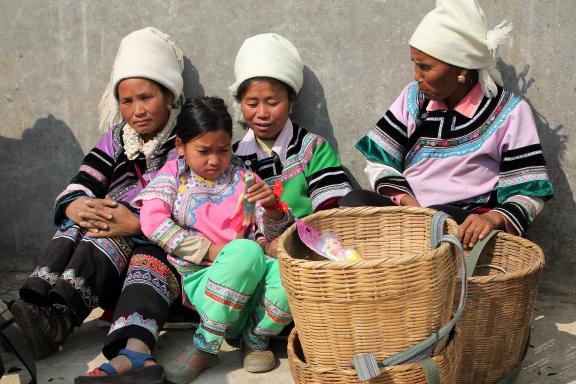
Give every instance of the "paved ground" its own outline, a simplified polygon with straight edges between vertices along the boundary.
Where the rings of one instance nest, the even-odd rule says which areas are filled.
[[[576,383],[576,303],[563,301],[559,298],[545,296],[541,296],[536,305],[534,327],[531,345],[518,384],[559,384]],[[38,363],[39,384],[71,383],[74,377],[97,366],[105,360],[99,352],[107,330],[98,326],[96,318],[99,312],[95,311],[82,328],[76,331],[70,338],[63,351]],[[280,365],[276,370],[263,374],[250,374],[243,371],[241,351],[226,345],[221,355],[221,364],[203,373],[199,382],[206,384],[276,384],[293,383],[289,372],[285,349],[287,344],[277,341],[274,347],[280,357]],[[177,354],[181,347],[191,341],[192,331],[171,330],[160,335],[157,353],[160,364],[169,361]],[[17,370],[0,378],[0,384],[9,384],[29,383],[28,375],[23,372],[12,354],[2,353],[6,368]],[[21,281],[22,274],[8,277],[0,275],[0,296],[5,297],[14,297],[14,282]]]

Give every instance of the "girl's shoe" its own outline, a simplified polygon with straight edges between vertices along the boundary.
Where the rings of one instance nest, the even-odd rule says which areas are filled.
[[[179,354],[175,360],[167,365],[165,369],[166,381],[175,384],[187,384],[192,381],[205,369],[217,365],[218,361],[218,356],[200,350],[193,345],[189,345]],[[195,366],[191,366],[192,360],[195,360]]]
[[[85,375],[80,376],[75,378],[74,384],[99,384],[107,383],[112,384],[116,383],[129,384],[162,384],[164,381],[164,368],[159,364],[144,366],[144,362],[148,360],[156,361],[150,354],[132,351],[127,349],[121,349],[117,354],[125,356],[129,359],[132,365],[132,371],[120,374],[116,370],[110,363],[104,363],[99,367]]]
[[[257,351],[251,349],[244,344],[244,353],[243,366],[246,371],[253,373],[261,373],[269,371],[275,368],[277,361],[274,353],[270,350]]]

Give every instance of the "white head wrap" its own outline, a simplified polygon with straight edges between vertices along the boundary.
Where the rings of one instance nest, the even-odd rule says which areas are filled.
[[[477,0],[437,0],[435,9],[427,14],[416,29],[410,40],[410,45],[415,48],[439,60],[458,67],[478,70],[480,83],[484,94],[489,97],[494,97],[497,93],[496,84],[502,85],[501,75],[497,69],[495,60],[497,48],[508,39],[513,27],[505,20],[492,30],[488,30],[486,17]]]
[[[169,36],[155,28],[149,27],[131,33],[124,37],[121,42],[114,63],[111,75],[111,79],[102,97],[99,105],[100,115],[99,129],[103,133],[114,124],[119,123],[123,120],[118,107],[117,96],[117,87],[120,81],[127,78],[139,77],[153,80],[169,89],[174,96],[174,106],[179,108],[184,100],[182,72],[184,68],[182,53]]]
[[[239,86],[246,80],[256,77],[270,77],[281,81],[285,83],[293,89],[295,93],[299,92],[303,83],[303,62],[297,50],[293,44],[285,38],[277,34],[271,33],[266,33],[253,36],[245,40],[237,54],[234,67],[235,77],[235,82],[228,88],[233,98],[236,94]],[[233,103],[237,120],[242,121],[241,114],[238,103],[234,100]]]

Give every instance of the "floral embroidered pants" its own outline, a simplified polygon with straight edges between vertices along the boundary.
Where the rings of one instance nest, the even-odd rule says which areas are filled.
[[[67,305],[73,311],[77,325],[80,325],[93,309],[99,306],[106,309],[113,309],[120,294],[125,270],[133,250],[134,242],[129,238],[93,238],[78,226],[74,225],[64,230],[57,231],[35,270],[20,290],[20,295],[23,300],[41,306],[47,306],[55,303]]]
[[[234,240],[226,245],[219,254],[213,264],[186,277],[183,283],[185,292],[190,302],[201,315],[201,323],[194,336],[193,342],[199,349],[211,353],[217,353],[225,337],[233,337],[241,335],[250,348],[261,351],[268,347],[269,336],[277,335],[292,319],[284,289],[281,283],[278,261],[274,259],[267,259],[259,245],[251,240]]]

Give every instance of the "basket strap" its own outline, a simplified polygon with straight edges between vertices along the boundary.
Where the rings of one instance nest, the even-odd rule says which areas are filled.
[[[357,370],[358,377],[362,381],[367,381],[380,375],[380,368],[402,364],[418,362],[431,357],[434,349],[440,340],[448,336],[460,318],[464,310],[467,294],[467,279],[461,279],[461,291],[459,305],[457,310],[451,320],[437,331],[421,342],[380,362],[376,360],[375,354],[372,353],[356,355],[351,358],[351,366]],[[465,253],[462,245],[458,239],[452,235],[439,235],[444,225],[444,222],[448,215],[439,212],[438,219],[434,220],[437,216],[434,216],[431,232],[433,239],[433,248],[436,248],[440,243],[445,242],[450,243],[460,251],[461,263],[460,275],[466,275]]]
[[[439,368],[437,364],[432,358],[428,358],[419,362],[419,363],[424,371],[428,384],[441,384]]]
[[[485,247],[490,240],[496,235],[500,232],[503,232],[500,230],[492,230],[487,236],[480,240],[478,240],[476,244],[466,259],[466,269],[467,271],[466,276],[470,278],[473,274],[480,256]],[[459,278],[462,278],[463,274],[459,274]]]

